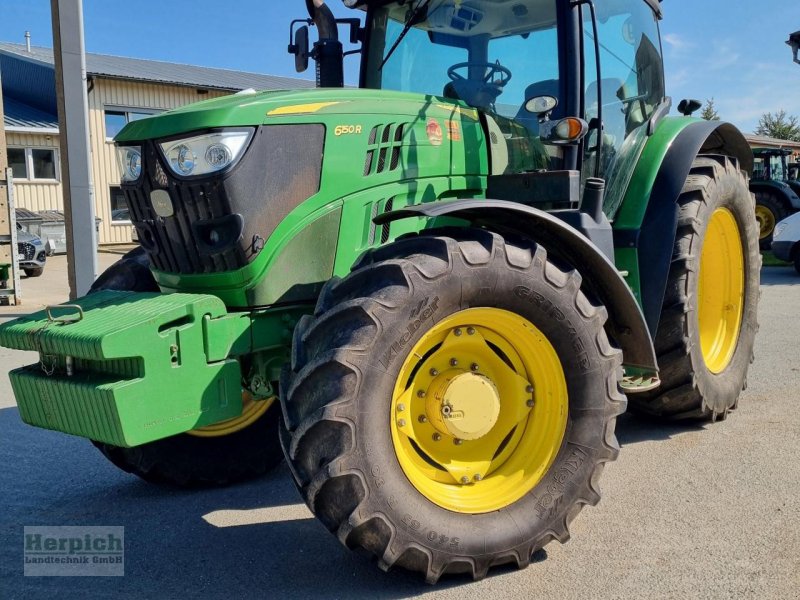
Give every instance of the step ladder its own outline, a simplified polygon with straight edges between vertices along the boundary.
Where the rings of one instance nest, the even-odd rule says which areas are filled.
[[[14,201],[12,169],[8,168],[4,173],[0,172],[0,305],[20,305],[22,297],[18,261],[17,227]]]

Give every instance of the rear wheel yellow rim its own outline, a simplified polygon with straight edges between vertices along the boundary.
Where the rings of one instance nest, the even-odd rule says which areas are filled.
[[[192,430],[186,433],[198,437],[221,437],[233,434],[244,429],[252,424],[267,412],[277,399],[274,397],[264,400],[257,401],[247,392],[243,392],[242,397],[242,414],[237,417],[211,425]]]
[[[733,213],[724,207],[714,211],[708,224],[702,249],[699,274],[698,305],[698,322],[701,350],[707,369],[716,374],[723,372],[729,365],[735,352],[739,337],[743,312],[744,296],[744,257],[739,229]]]
[[[761,205],[757,205],[755,210],[756,216],[759,226],[759,237],[761,240],[765,239],[771,235],[776,225],[776,218],[772,211],[766,207]]]
[[[542,332],[527,320],[511,312],[494,308],[474,308],[453,314],[428,331],[410,352],[402,367],[395,386],[391,408],[391,434],[397,458],[407,478],[422,495],[443,508],[462,513],[485,513],[503,508],[522,498],[542,480],[558,454],[565,435],[568,413],[568,396],[564,372],[555,349]]]

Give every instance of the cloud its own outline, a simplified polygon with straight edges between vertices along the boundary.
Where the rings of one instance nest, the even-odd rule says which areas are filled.
[[[672,33],[667,33],[662,36],[662,40],[667,43],[669,47],[677,51],[687,50],[695,46],[694,44],[688,41],[678,34]]]

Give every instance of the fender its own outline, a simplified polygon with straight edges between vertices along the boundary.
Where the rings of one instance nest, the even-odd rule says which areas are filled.
[[[548,251],[578,270],[583,277],[584,287],[606,306],[609,316],[606,329],[617,345],[622,349],[627,378],[636,376],[651,380],[647,390],[658,385],[656,355],[643,314],[630,289],[612,262],[587,238],[570,226],[548,213],[519,203],[495,200],[457,200],[433,202],[408,207],[380,215],[373,220],[379,225],[402,219],[417,217],[433,218],[446,216],[465,220],[476,226],[484,227],[497,233],[518,235],[541,243]],[[646,391],[635,384],[623,385],[627,391]]]
[[[638,265],[647,265],[639,273],[642,309],[651,335],[655,337],[658,330],[678,225],[678,200],[697,154],[713,154],[729,156],[737,160],[741,169],[752,175],[753,163],[752,152],[743,135],[729,123],[681,118],[664,119],[660,127],[667,135],[659,137],[659,132],[650,140],[638,164],[624,202],[614,223],[615,247],[638,250]],[[649,200],[644,210],[642,199],[649,196]],[[644,180],[651,178],[650,186]]]
[[[790,209],[790,212],[800,210],[800,198],[797,193],[795,187],[800,188],[800,184],[796,182],[785,183],[772,180],[770,181],[750,181],[750,191],[754,193],[761,192],[766,192],[777,196],[784,202],[786,207]]]

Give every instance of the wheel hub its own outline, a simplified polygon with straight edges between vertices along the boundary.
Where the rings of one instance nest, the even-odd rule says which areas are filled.
[[[462,371],[452,371],[442,375],[433,382],[433,390],[426,405],[426,414],[432,425],[441,433],[463,440],[476,440],[488,434],[498,421],[500,410],[500,397],[496,386],[484,375]]]
[[[565,378],[558,355],[546,336],[531,323],[518,315],[498,308],[470,308],[447,317],[428,330],[411,350],[398,376],[393,396],[391,426],[393,442],[401,468],[417,490],[438,505],[456,512],[479,513],[494,511],[515,502],[540,482],[559,452],[566,430],[568,402]]]
[[[709,221],[701,253],[698,287],[698,325],[700,344],[704,361],[711,373],[720,374],[728,367],[736,350],[743,316],[745,284],[745,264],[740,232],[733,213],[726,208],[719,208],[714,211]]]
[[[759,238],[763,240],[769,236],[775,228],[776,220],[774,215],[771,210],[761,205],[757,205],[755,211],[757,220],[759,224]]]

